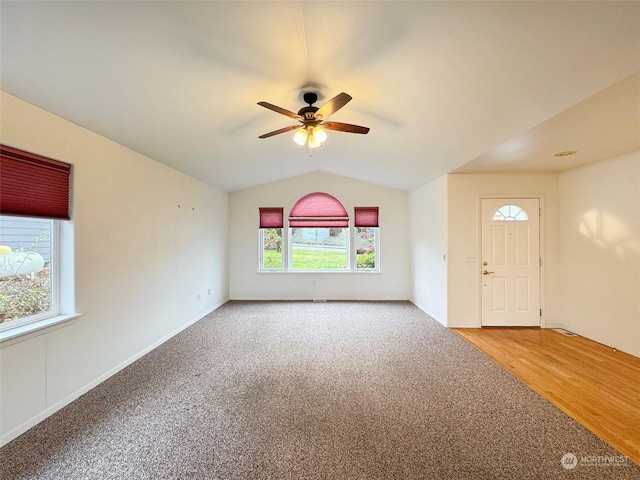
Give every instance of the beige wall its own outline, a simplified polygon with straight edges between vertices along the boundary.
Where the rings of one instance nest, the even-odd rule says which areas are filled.
[[[567,329],[602,343],[640,357],[640,151],[627,155],[563,172],[559,177],[560,197],[560,252],[561,260],[560,279],[560,290],[563,301],[561,322]]]
[[[640,152],[558,174],[519,174],[447,175],[409,193],[318,172],[234,193],[229,195],[7,94],[1,92],[0,135],[3,143],[74,164],[73,221],[65,229],[66,266],[74,266],[67,288],[75,281],[75,295],[66,299],[65,310],[83,312],[79,320],[71,325],[0,349],[0,443],[4,443],[52,413],[228,299],[409,299],[447,326],[479,327],[478,202],[483,195],[542,195],[544,326],[562,325],[589,338],[640,356]],[[354,206],[380,205],[381,237],[381,273],[258,273],[257,219],[259,206],[283,206],[286,214],[300,196],[320,190],[338,197],[350,213]]]
[[[560,298],[558,290],[558,271],[559,267],[558,248],[558,181],[557,174],[548,174],[453,174],[448,176],[448,312],[447,325],[451,327],[480,327],[478,282],[480,275],[478,262],[481,262],[478,239],[479,233],[478,215],[479,201],[483,195],[491,196],[500,195],[518,197],[518,195],[542,195],[541,240],[541,253],[543,261],[542,286],[543,326],[560,323]],[[467,261],[468,257],[476,258],[474,261]]]
[[[409,244],[408,193],[320,172],[316,172],[230,194],[230,299],[276,299],[295,300],[322,299],[373,300],[407,300],[409,296],[409,275],[410,265]],[[317,191],[328,193],[342,202],[351,217],[355,206],[380,206],[380,273],[348,273],[344,272],[328,273],[294,272],[288,273],[276,273],[258,272],[258,207],[284,207],[285,217],[299,198],[305,195]]]
[[[75,270],[62,288],[68,292],[75,278],[75,309],[73,295],[66,295],[64,313],[81,312],[82,316],[74,323],[58,330],[3,347],[0,351],[0,441],[4,443],[60,408],[147,351],[226,301],[228,297],[228,195],[96,134],[2,92],[1,96],[0,139],[2,143],[73,164],[73,204],[72,223],[65,224],[65,267],[75,264]]]
[[[445,326],[447,322],[447,265],[446,256],[448,248],[447,226],[448,222],[448,183],[447,176],[443,176],[411,192],[410,199],[411,251],[411,301],[417,306]]]

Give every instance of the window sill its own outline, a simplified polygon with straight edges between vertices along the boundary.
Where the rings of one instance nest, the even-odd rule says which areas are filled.
[[[81,314],[70,314],[58,315],[11,329],[0,332],[0,348],[6,347],[56,330],[62,328],[72,325]]]
[[[338,274],[342,275],[347,274],[379,274],[382,272],[380,270],[372,269],[369,270],[361,269],[359,270],[287,270],[257,270],[259,274],[322,274]]]

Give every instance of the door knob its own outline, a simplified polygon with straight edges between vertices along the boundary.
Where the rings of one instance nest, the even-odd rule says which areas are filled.
[[[483,275],[487,275],[492,274],[495,272],[491,271],[484,270],[483,273]]]

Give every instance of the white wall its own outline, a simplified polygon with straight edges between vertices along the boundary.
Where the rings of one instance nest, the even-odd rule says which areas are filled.
[[[302,300],[315,299],[352,300],[407,300],[409,296],[409,274],[410,270],[408,208],[408,193],[320,172],[316,172],[257,187],[230,193],[230,299]],[[380,257],[381,273],[311,273],[307,272],[275,273],[258,273],[258,207],[284,207],[285,217],[302,196],[317,191],[328,193],[342,202],[351,218],[354,206],[380,206]]]
[[[559,323],[560,301],[558,289],[558,176],[554,172],[547,174],[453,174],[448,176],[448,309],[447,326],[452,327],[480,327],[478,282],[480,277],[478,261],[481,261],[478,246],[479,227],[478,222],[478,208],[480,196],[502,194],[516,197],[523,194],[542,194],[543,214],[541,220],[541,230],[543,234],[541,250],[543,261],[543,287],[541,292],[544,312],[543,319],[543,327]],[[466,257],[475,257],[477,261],[467,262]]]
[[[447,196],[448,188],[447,176],[443,176],[411,192],[410,197],[411,253],[412,263],[411,282],[411,301],[417,306],[442,324],[447,325],[447,265],[446,258],[447,250],[448,200]]]
[[[559,177],[560,199],[560,237],[562,314],[561,322],[566,328],[579,334],[636,356],[640,356],[640,151],[630,154],[563,172]]]
[[[98,135],[2,92],[0,99],[2,108],[0,120],[2,143],[73,164],[73,227],[65,230],[75,237],[67,239],[67,246],[75,244],[75,309],[83,315],[73,324],[52,332],[4,347],[0,352],[0,441],[4,443],[71,401],[161,342],[228,300],[228,195]],[[72,262],[68,255],[63,261],[68,267]]]

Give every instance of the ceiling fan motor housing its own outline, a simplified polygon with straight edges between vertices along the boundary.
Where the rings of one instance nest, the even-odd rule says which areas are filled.
[[[302,108],[298,111],[298,115],[302,116],[305,121],[311,121],[316,120],[314,113],[319,109],[311,105],[318,100],[318,95],[314,92],[304,92],[303,96],[304,101],[309,105]]]
[[[303,117],[305,121],[315,120],[316,119],[314,114],[318,109],[318,107],[311,106],[307,106],[302,108],[298,111],[298,115],[302,116]]]
[[[303,100],[310,106],[318,100],[318,96],[317,93],[313,92],[305,92],[303,95]]]

